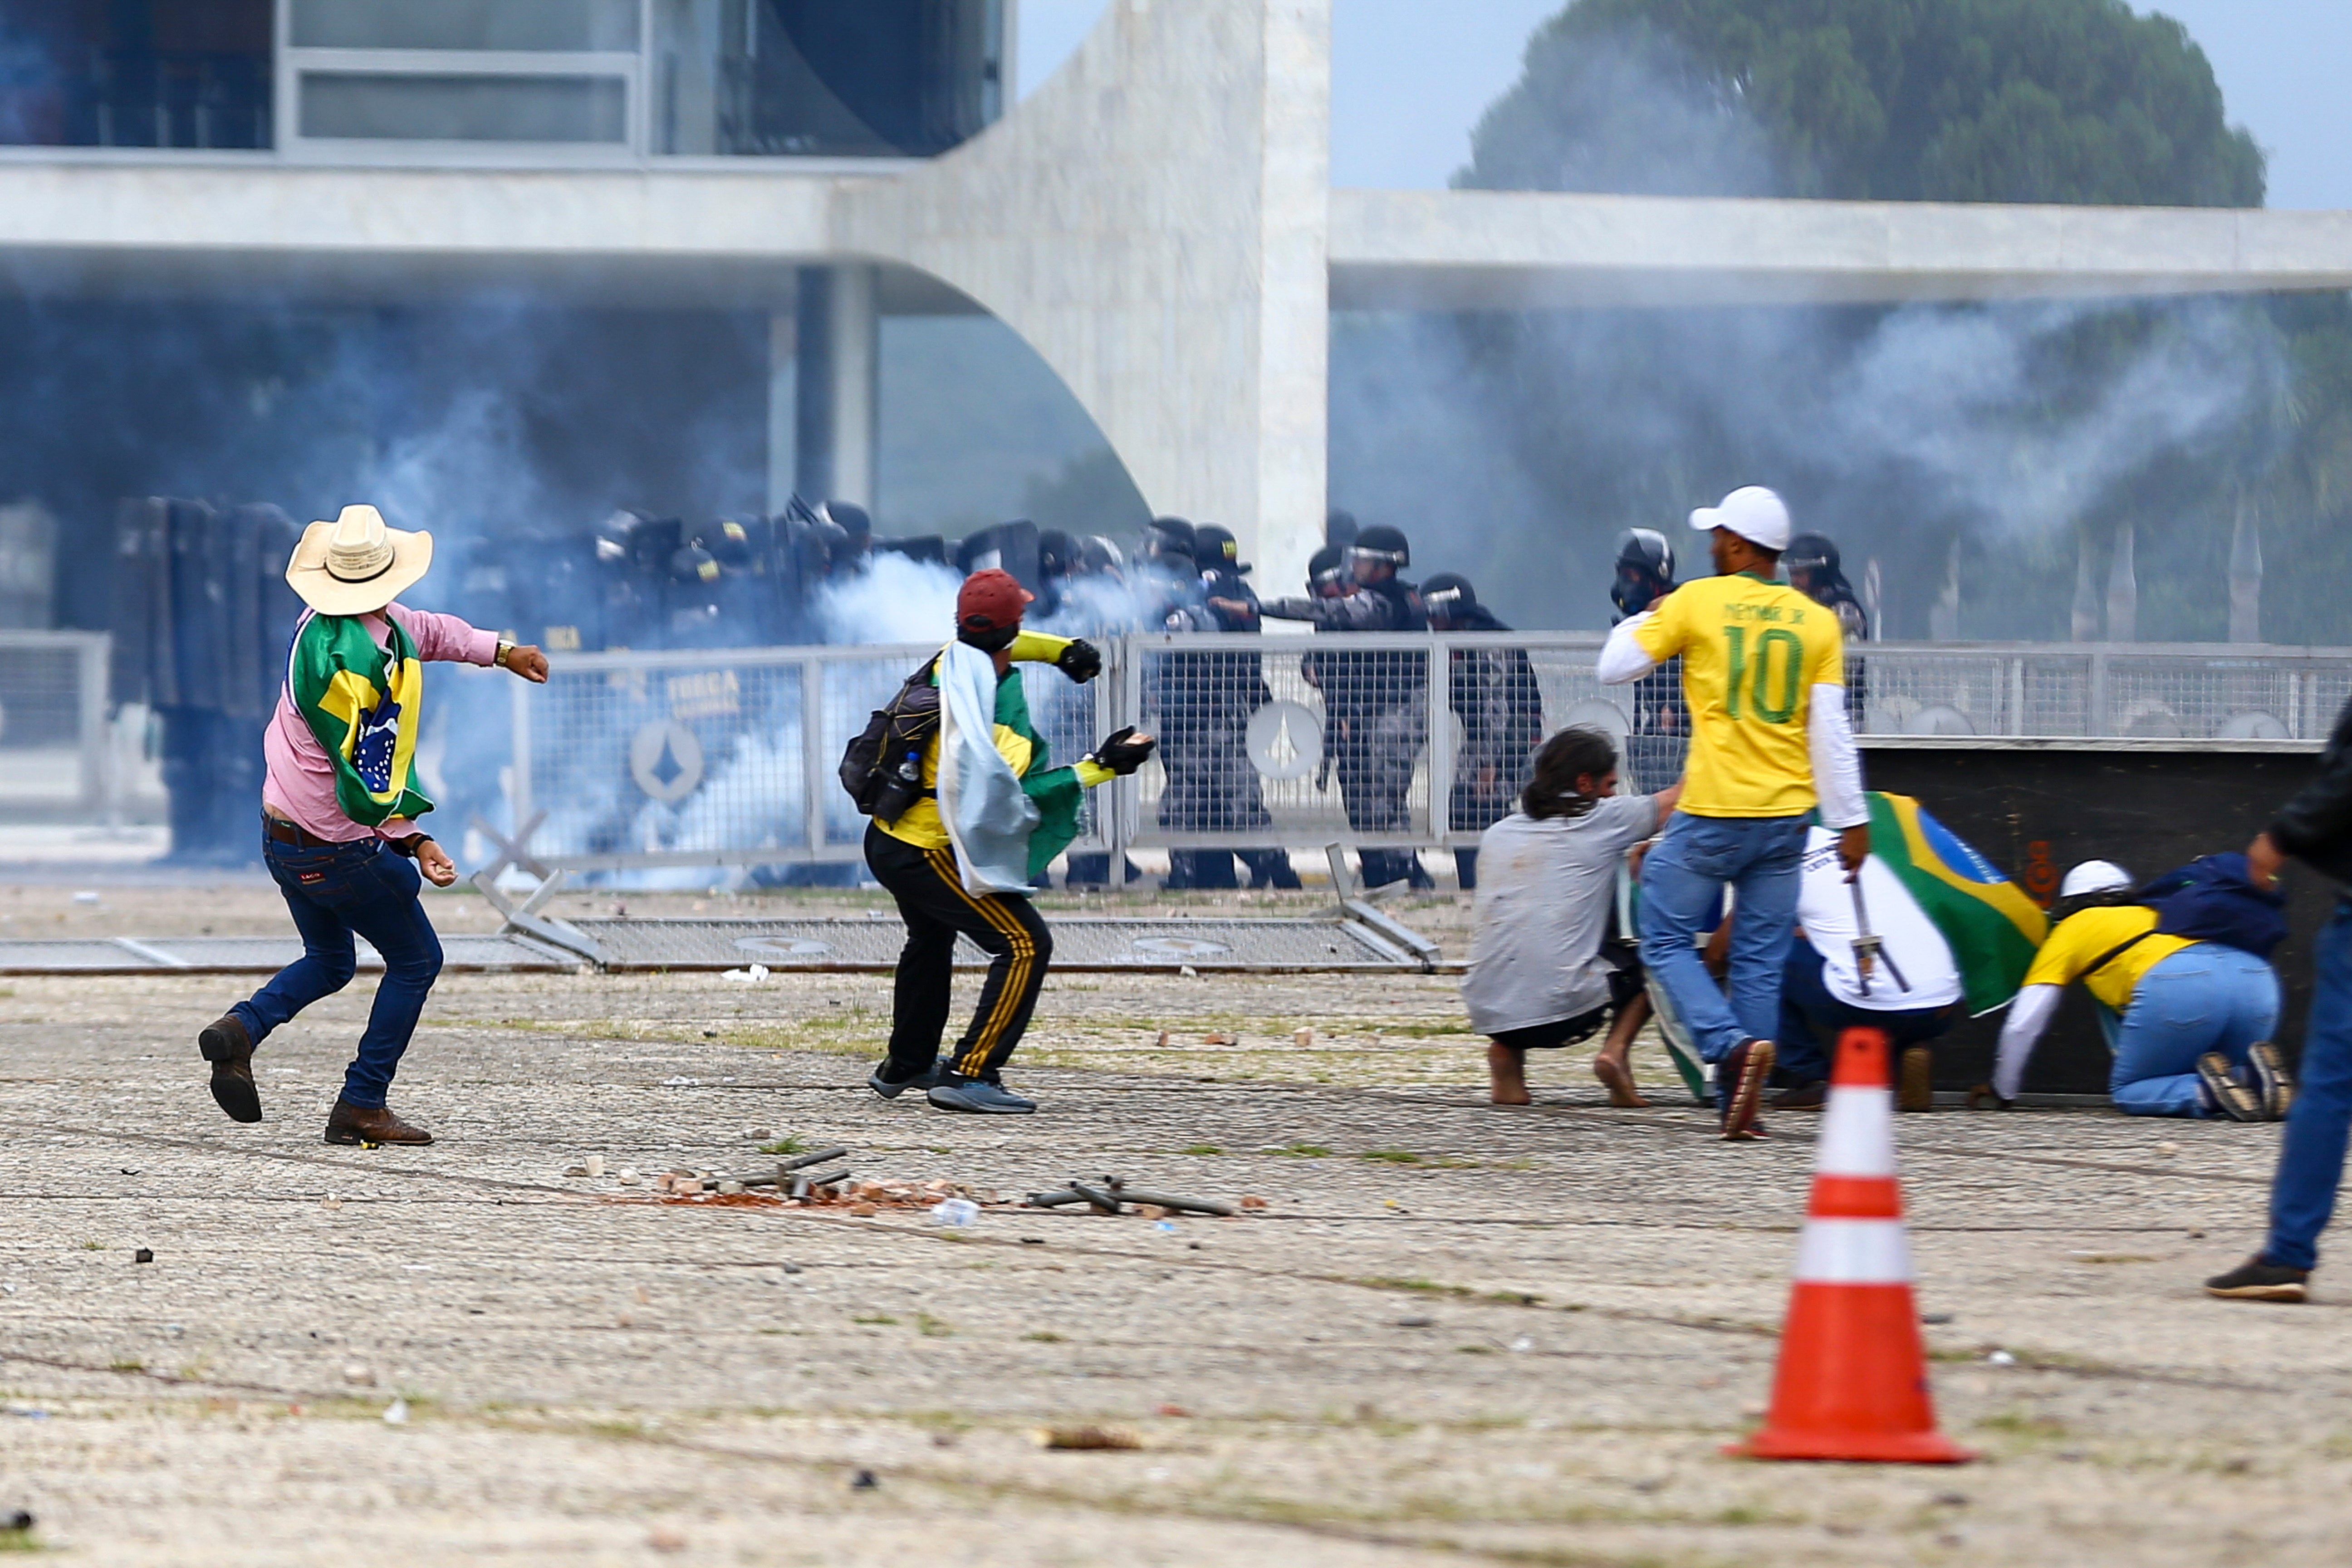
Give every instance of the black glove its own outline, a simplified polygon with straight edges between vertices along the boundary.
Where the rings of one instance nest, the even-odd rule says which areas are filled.
[[[1103,664],[1101,653],[1094,645],[1081,638],[1073,640],[1055,659],[1055,666],[1075,681],[1082,684],[1091,680],[1100,673]]]
[[[1102,741],[1092,754],[1091,760],[1121,776],[1130,775],[1150,758],[1156,747],[1156,739],[1148,736],[1137,739],[1134,726],[1127,726]]]

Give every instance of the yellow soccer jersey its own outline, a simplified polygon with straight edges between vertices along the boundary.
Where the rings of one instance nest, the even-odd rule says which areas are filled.
[[[2151,907],[2137,904],[2086,908],[2058,923],[2038,952],[2022,984],[2062,985],[2081,978],[2095,997],[2118,1014],[2127,1009],[2139,983],[2158,963],[2193,944],[2189,939],[2155,932],[2159,916]],[[2116,954],[2093,972],[2101,956]],[[2115,951],[2135,939],[2140,939],[2118,953]]]
[[[1756,818],[1800,816],[1816,806],[1808,732],[1811,689],[1817,683],[1843,687],[1843,639],[1836,614],[1785,584],[1744,574],[1692,580],[1667,595],[1633,633],[1643,650],[1660,663],[1679,655],[1693,731],[1679,810],[1699,816]]]

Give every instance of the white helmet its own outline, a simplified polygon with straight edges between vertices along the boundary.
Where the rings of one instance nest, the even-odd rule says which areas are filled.
[[[2085,894],[2129,889],[2135,885],[2132,878],[2125,869],[2110,861],[2095,859],[2077,864],[2066,873],[2060,889],[2060,898],[2071,898]]]

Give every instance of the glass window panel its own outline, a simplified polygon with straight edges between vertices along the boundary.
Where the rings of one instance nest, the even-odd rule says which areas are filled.
[[[300,79],[300,134],[312,138],[601,143],[626,142],[625,82],[618,77],[381,75],[307,71]]]
[[[301,47],[558,51],[634,51],[637,47],[638,0],[293,0],[291,42]]]

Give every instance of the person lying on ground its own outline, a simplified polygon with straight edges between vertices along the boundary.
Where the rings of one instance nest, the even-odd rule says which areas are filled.
[[[1873,850],[1857,879],[1848,879],[1838,857],[1836,836],[1817,826],[1809,830],[1797,912],[1800,930],[1782,978],[1779,1070],[1787,1087],[1770,1101],[1777,1109],[1818,1109],[1826,1102],[1832,1047],[1847,1027],[1868,1026],[1884,1030],[1898,1058],[1898,1105],[1908,1111],[1930,1110],[1933,1080],[1931,1045],[1962,1017],[1995,1010],[2013,1000],[2047,931],[2046,917],[2018,887],[1909,797],[1869,792]]]
[[[457,879],[454,862],[415,822],[434,806],[411,780],[412,759],[422,722],[423,661],[442,660],[502,667],[536,684],[547,680],[548,661],[536,647],[511,645],[454,616],[408,609],[394,599],[424,576],[432,561],[432,535],[388,529],[373,506],[352,505],[333,522],[312,522],[293,553],[285,577],[310,608],[297,626],[285,683],[264,740],[267,773],[261,803],[264,859],[303,940],[304,954],[198,1035],[214,1099],[233,1121],[258,1123],[264,1116],[250,1065],[256,1047],[313,1002],[342,989],[356,973],[354,935],[367,939],[386,965],[367,1023],[322,1136],[328,1144],[430,1144],[433,1136],[389,1110],[386,1095],[442,963],[442,948],[419,899],[422,879],[446,888]]]
[[[2111,862],[2094,860],[2072,868],[2051,910],[2054,928],[2031,967],[2002,1030],[1991,1092],[2004,1108],[2015,1101],[2033,1049],[2056,1012],[2064,986],[2079,980],[2097,1005],[2099,1020],[2113,1054],[2109,1092],[2116,1108],[2129,1114],[2263,1121],[2283,1118],[2293,1091],[2272,1037],[2281,1004],[2277,976],[2265,958],[2231,945],[2162,931],[2158,909],[2139,900],[2128,873]]]
[[[1461,990],[1474,1030],[1489,1037],[1490,1100],[1504,1106],[1530,1103],[1524,1075],[1527,1051],[1578,1045],[1610,1024],[1610,1035],[1591,1067],[1617,1106],[1642,1106],[1627,1060],[1633,1037],[1650,1014],[1637,951],[1613,926],[1616,871],[1628,851],[1655,833],[1680,796],[1680,784],[1649,796],[1619,796],[1616,750],[1609,736],[1597,730],[1574,726],[1556,733],[1540,747],[1517,810],[1482,833],[1472,953]]]

